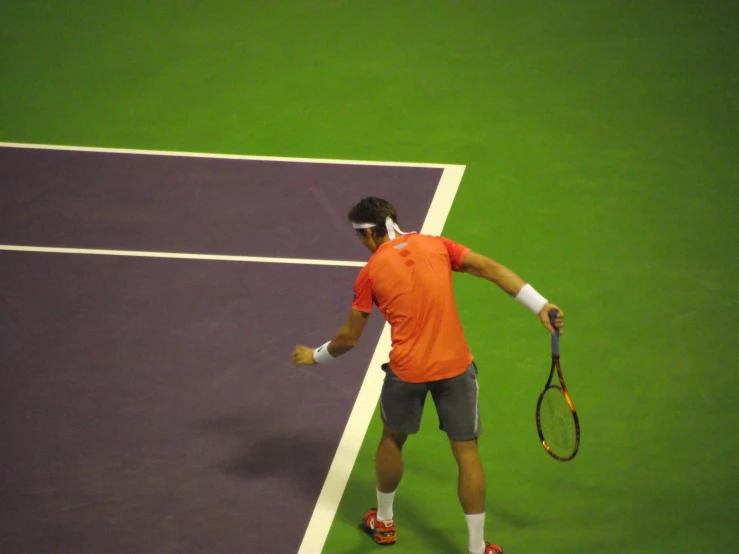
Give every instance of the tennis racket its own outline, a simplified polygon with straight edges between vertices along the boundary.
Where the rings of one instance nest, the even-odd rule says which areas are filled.
[[[573,459],[578,452],[580,441],[580,428],[578,416],[573,402],[566,387],[560,363],[559,330],[555,324],[557,310],[550,310],[549,316],[555,331],[551,338],[552,360],[549,377],[545,387],[538,399],[536,411],[537,430],[542,444],[546,451],[554,458],[560,461],[568,461]],[[555,368],[558,376],[558,381],[553,382]]]

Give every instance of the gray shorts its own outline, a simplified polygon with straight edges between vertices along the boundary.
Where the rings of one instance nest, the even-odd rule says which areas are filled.
[[[476,439],[482,432],[478,399],[479,388],[477,379],[478,369],[473,361],[461,375],[453,378],[424,383],[410,383],[402,381],[393,373],[388,364],[381,366],[386,374],[380,398],[381,416],[384,423],[390,427],[405,434],[416,434],[420,428],[421,419],[427,394],[431,393],[439,418],[439,428],[447,434],[451,441],[467,441]]]

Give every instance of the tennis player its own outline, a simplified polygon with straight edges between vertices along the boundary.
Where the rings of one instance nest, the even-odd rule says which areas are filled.
[[[426,397],[430,393],[437,410],[441,429],[449,438],[453,455],[458,465],[458,497],[468,522],[468,554],[502,554],[501,547],[484,541],[486,481],[477,442],[482,430],[478,397],[477,369],[465,337],[454,299],[452,271],[463,272],[491,281],[532,311],[551,333],[555,332],[547,316],[550,309],[560,312],[555,324],[562,329],[563,313],[511,270],[488,258],[446,238],[403,232],[399,225],[395,208],[386,200],[370,197],[362,200],[349,211],[348,218],[360,240],[372,253],[368,262],[360,271],[354,285],[354,299],[346,322],[330,341],[316,348],[298,345],[291,355],[295,365],[326,364],[350,351],[358,343],[374,304],[391,326],[392,348],[388,364],[382,365],[385,375],[380,401],[381,415],[384,427],[376,456],[377,508],[370,509],[363,515],[362,526],[377,544],[388,545],[397,541],[393,507],[394,496],[403,474],[402,448],[408,436],[418,432]]]

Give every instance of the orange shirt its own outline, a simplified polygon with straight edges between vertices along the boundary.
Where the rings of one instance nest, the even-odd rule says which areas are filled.
[[[472,360],[455,303],[453,291],[452,271],[459,271],[463,261],[470,249],[445,238],[414,234],[400,235],[378,247],[355,280],[353,308],[369,314],[375,303],[391,327],[392,347],[390,358],[390,368],[402,380],[408,382],[426,382],[454,377],[463,373]]]

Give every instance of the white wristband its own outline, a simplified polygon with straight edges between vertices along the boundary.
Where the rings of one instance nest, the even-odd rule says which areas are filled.
[[[519,302],[530,309],[534,314],[538,315],[546,304],[548,303],[548,300],[542,296],[529,284],[525,284],[519,292],[516,298]]]
[[[318,364],[325,364],[330,362],[336,359],[328,352],[328,346],[331,341],[329,341],[315,349],[313,355],[314,361]]]

